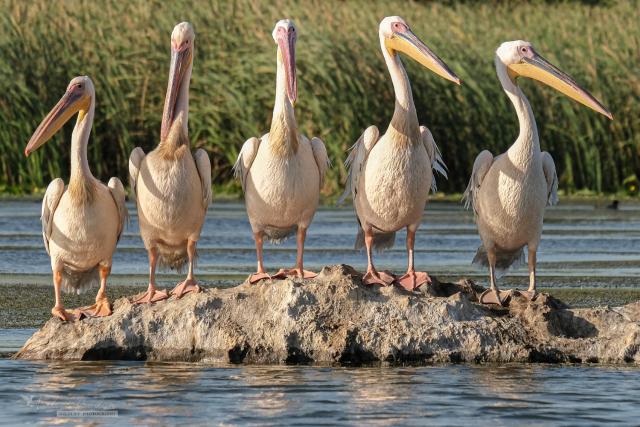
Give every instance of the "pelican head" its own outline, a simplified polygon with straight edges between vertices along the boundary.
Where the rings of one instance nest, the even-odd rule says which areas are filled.
[[[593,96],[588,92],[580,87],[572,78],[542,57],[537,53],[532,44],[526,41],[517,40],[502,43],[496,52],[496,60],[498,65],[503,64],[507,69],[509,76],[513,81],[520,76],[534,79],[540,81],[582,104],[612,119],[611,113]]]
[[[165,99],[161,129],[161,140],[164,141],[168,134],[175,119],[175,111],[181,89],[188,81],[190,75],[189,71],[191,67],[193,58],[195,33],[191,24],[187,22],[183,22],[176,25],[172,31],[171,40],[171,60],[167,93]]]
[[[78,121],[82,121],[89,108],[93,97],[95,93],[92,81],[88,76],[80,76],[72,79],[69,84],[64,95],[60,100],[47,115],[35,131],[24,150],[25,156],[27,156],[50,140],[75,113],[79,113]]]
[[[289,19],[284,19],[277,22],[272,33],[273,38],[278,47],[278,59],[283,63],[287,82],[286,89],[288,98],[293,106],[297,99],[297,83],[296,74],[295,51],[295,46],[297,38],[297,32],[296,27],[293,21]]]
[[[459,85],[461,81],[451,69],[434,53],[413,33],[405,20],[398,16],[391,16],[383,19],[379,26],[379,34],[384,46],[389,54],[393,56],[397,52],[402,52],[404,53],[438,75]]]

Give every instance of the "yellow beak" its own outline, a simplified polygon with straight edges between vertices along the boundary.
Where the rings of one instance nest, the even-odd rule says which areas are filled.
[[[436,74],[448,80],[460,85],[461,81],[453,71],[434,53],[408,28],[406,31],[398,32],[394,32],[393,36],[385,42],[386,46],[392,50],[404,53],[424,66]]]
[[[588,92],[580,87],[572,78],[535,52],[531,58],[523,57],[522,62],[507,66],[512,77],[516,77],[520,76],[534,79],[540,81],[582,104],[600,113],[613,120],[611,113],[593,96]]]
[[[34,133],[28,143],[24,151],[25,155],[27,156],[34,151],[43,145],[53,137],[72,116],[83,108],[86,108],[83,96],[77,92],[67,91],[64,95],[43,120]]]

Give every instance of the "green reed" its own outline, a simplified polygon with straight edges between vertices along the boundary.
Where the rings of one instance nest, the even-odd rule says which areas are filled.
[[[267,2],[240,0],[234,2],[150,1],[0,1],[0,9],[0,192],[40,192],[54,176],[68,177],[71,124],[47,146],[26,159],[22,153],[28,139],[48,110],[56,103],[73,75],[91,75],[97,91],[97,108],[88,157],[94,175],[104,180],[113,175],[126,179],[128,156],[135,145],[148,150],[157,144],[168,69],[171,28],[180,20],[191,20],[196,31],[196,48],[190,107],[190,137],[194,147],[205,147],[211,156],[216,185],[232,182],[231,167],[244,140],[268,132],[275,86],[275,46],[270,33],[278,18],[291,17],[299,27],[297,58],[299,84],[298,121],[303,133],[324,139],[334,165],[323,193],[336,195],[343,186],[345,152],[368,125],[375,124],[384,131],[393,110],[393,91],[379,48],[377,25],[382,16],[393,14],[404,16],[418,35],[464,80],[459,88],[405,58],[421,123],[430,127],[451,171],[449,181],[439,180],[439,189],[450,193],[464,190],[476,153],[485,148],[500,154],[517,137],[517,119],[494,74],[493,52],[502,41],[520,38],[532,41],[539,51],[603,101],[616,118],[613,122],[535,82],[521,82],[536,115],[543,149],[552,152],[563,190],[617,191],[626,177],[640,172],[640,7],[638,1],[582,2],[409,2],[398,0],[381,1]]]

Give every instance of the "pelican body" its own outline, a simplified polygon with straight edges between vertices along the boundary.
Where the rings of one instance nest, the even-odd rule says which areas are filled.
[[[295,45],[297,38],[297,30],[292,20],[280,20],[273,29],[273,38],[277,45],[277,62],[276,93],[270,132],[259,138],[251,138],[244,143],[234,168],[236,176],[240,179],[245,196],[245,202],[256,245],[258,270],[248,278],[253,283],[269,277],[278,278],[294,275],[303,278],[310,278],[316,275],[303,269],[303,255],[306,233],[312,221],[318,205],[320,191],[329,162],[324,144],[319,138],[308,139],[298,131],[294,108],[297,97],[297,87],[295,57]],[[297,234],[297,258],[296,267],[292,269],[282,269],[272,277],[266,273],[263,262],[263,238],[278,243],[294,234]]]
[[[474,263],[489,267],[491,288],[481,296],[481,302],[498,304],[502,305],[510,295],[509,291],[501,293],[496,284],[496,278],[509,268],[525,260],[524,247],[528,249],[529,289],[523,293],[532,299],[536,294],[536,254],[541,238],[545,206],[558,203],[558,181],[554,161],[549,153],[541,151],[536,123],[530,104],[516,82],[516,78],[520,76],[536,79],[554,88],[611,119],[611,115],[597,99],[580,87],[566,74],[540,56],[529,42],[523,41],[504,42],[496,51],[495,64],[500,83],[514,106],[520,123],[520,133],[513,145],[504,153],[496,157],[486,150],[482,151],[475,160],[471,178],[464,195],[467,203],[473,206],[477,224],[482,243],[475,256]]]
[[[446,176],[444,164],[430,131],[419,123],[408,77],[398,54],[403,52],[443,78],[459,84],[459,79],[410,29],[407,23],[400,17],[394,16],[383,19],[379,27],[379,35],[382,52],[392,80],[395,93],[395,110],[387,131],[381,136],[376,126],[370,126],[352,148],[346,163],[349,169],[346,188],[341,200],[352,197],[359,224],[355,247],[359,249],[366,247],[369,265],[363,281],[368,284],[390,285],[397,280],[387,272],[377,272],[372,260],[372,248],[385,249],[393,246],[396,232],[403,228],[407,228],[408,272],[397,281],[406,289],[412,290],[431,280],[425,272],[415,272],[413,258],[415,234],[420,224],[430,189],[435,190],[434,169]]]
[[[113,254],[127,218],[124,187],[118,178],[111,178],[107,186],[93,176],[89,168],[87,158],[87,147],[95,111],[95,90],[90,77],[75,77],[70,83],[65,94],[36,130],[24,151],[27,156],[45,143],[76,113],[78,117],[72,134],[71,151],[71,173],[68,187],[60,177],[52,181],[47,188],[43,201],[41,218],[44,244],[51,261],[55,291],[55,303],[52,314],[65,321],[77,320],[84,316],[107,316],[111,314],[111,306],[106,295],[106,281],[111,270]],[[100,282],[95,305],[66,312],[61,301],[61,291],[78,293]]]
[[[146,156],[140,146],[133,150],[129,164],[131,188],[136,198],[141,237],[148,252],[150,269],[148,290],[136,303],[152,303],[168,298],[167,292],[156,290],[155,273],[157,264],[179,270],[188,262],[188,272],[186,280],[182,282],[171,292],[179,298],[186,293],[199,291],[193,273],[196,254],[196,246],[212,196],[211,187],[211,166],[207,153],[200,148],[192,156],[188,134],[188,116],[189,86],[192,70],[195,34],[190,23],[183,22],[177,25],[172,32],[171,43],[172,53],[168,86],[163,114],[160,144]]]

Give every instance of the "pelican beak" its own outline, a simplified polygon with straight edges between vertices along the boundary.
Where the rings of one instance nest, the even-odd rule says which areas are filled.
[[[436,74],[448,80],[460,85],[461,81],[453,71],[433,52],[408,28],[401,31],[395,31],[390,39],[386,39],[386,44],[388,48],[404,53],[424,66]]]
[[[520,76],[534,79],[544,83],[580,103],[600,113],[613,120],[612,114],[593,96],[588,92],[580,87],[572,78],[532,50],[531,57],[523,57],[522,61],[518,63],[509,65],[508,69],[512,78]]]
[[[60,100],[47,115],[35,131],[28,143],[24,151],[25,156],[29,156],[34,151],[50,140],[75,113],[86,107],[82,92],[77,91],[75,85],[68,89]]]
[[[179,93],[183,82],[183,78],[192,61],[192,47],[184,42],[181,46],[172,46],[171,60],[167,91],[165,99],[161,128],[161,141],[164,141],[168,135],[174,120],[175,111]]]
[[[284,65],[287,84],[286,89],[288,98],[292,105],[295,105],[297,98],[297,82],[296,73],[295,50],[296,36],[294,32],[290,31],[284,31],[284,29],[278,32],[277,41],[278,45]]]

